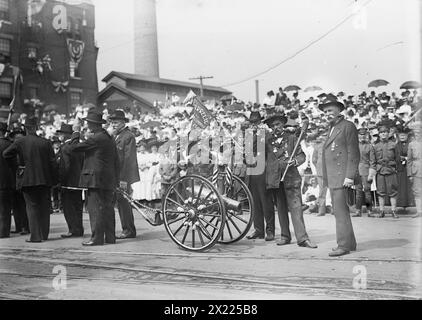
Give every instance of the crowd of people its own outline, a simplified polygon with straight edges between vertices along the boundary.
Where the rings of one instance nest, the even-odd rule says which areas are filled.
[[[113,195],[116,187],[123,189],[135,199],[151,207],[159,207],[163,195],[169,186],[181,176],[195,172],[208,178],[212,173],[212,164],[198,162],[192,165],[199,150],[192,147],[200,140],[221,135],[234,140],[248,129],[254,130],[255,145],[261,141],[265,146],[265,170],[259,174],[247,174],[251,166],[243,160],[233,163],[233,172],[247,182],[255,202],[254,231],[248,239],[265,238],[268,242],[275,239],[274,217],[276,208],[282,232],[280,246],[291,242],[288,212],[290,213],[298,245],[311,248],[317,247],[308,238],[302,212],[323,216],[328,213],[335,213],[337,222],[346,235],[340,236],[337,256],[355,250],[356,246],[350,220],[349,208],[354,208],[353,216],[362,216],[364,206],[368,217],[384,217],[387,212],[386,206],[390,204],[393,217],[398,218],[398,207],[417,207],[415,218],[422,215],[422,204],[420,200],[422,173],[420,166],[421,152],[419,147],[421,98],[417,91],[403,91],[400,96],[385,93],[363,92],[358,96],[347,96],[343,92],[324,94],[301,101],[298,91],[291,95],[279,88],[278,92],[269,91],[262,103],[245,103],[233,97],[218,102],[202,101],[214,119],[200,131],[192,127],[193,107],[176,100],[170,107],[158,108],[156,114],[141,114],[132,108],[116,110],[88,105],[78,106],[69,120],[54,111],[41,113],[37,116],[23,114],[14,117],[11,124],[0,123],[0,237],[10,237],[12,212],[17,233],[30,234],[29,242],[40,242],[48,239],[50,213],[53,209],[62,210],[70,231],[62,237],[83,237],[82,215],[84,202],[90,216],[92,236],[84,245],[98,245],[115,242],[114,206],[116,201],[123,229],[117,239],[136,238],[136,229],[131,206],[125,198]],[[256,134],[260,129],[267,133],[264,140],[257,139]],[[181,151],[180,142],[183,138],[187,143],[186,150]],[[295,149],[299,136],[305,137]],[[303,136],[300,132],[305,126],[307,130]],[[279,181],[284,172],[284,182]]]

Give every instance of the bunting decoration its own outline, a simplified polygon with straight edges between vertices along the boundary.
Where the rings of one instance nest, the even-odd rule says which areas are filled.
[[[28,0],[27,5],[27,18],[28,26],[30,26],[30,28],[33,24],[33,16],[39,13],[43,8],[46,2],[46,0]]]
[[[61,91],[63,93],[67,92],[67,89],[69,85],[69,81],[61,82],[56,81],[52,81],[52,84],[56,93],[59,93]]]
[[[77,69],[78,65],[82,59],[84,51],[85,45],[83,41],[71,39],[67,39],[67,41],[68,51],[72,62],[74,63]]]

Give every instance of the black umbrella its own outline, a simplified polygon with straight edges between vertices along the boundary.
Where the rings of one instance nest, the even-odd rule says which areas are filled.
[[[295,85],[291,85],[287,86],[284,90],[285,91],[298,91],[302,89],[299,86]]]
[[[404,83],[400,86],[400,89],[416,89],[421,87],[421,84],[419,82],[415,81],[408,81]]]
[[[307,92],[320,91],[323,89],[318,86],[309,86],[311,87],[308,87],[303,91]]]
[[[389,82],[385,80],[381,79],[376,79],[378,80],[371,81],[368,85],[368,87],[376,87],[385,86],[389,84]]]

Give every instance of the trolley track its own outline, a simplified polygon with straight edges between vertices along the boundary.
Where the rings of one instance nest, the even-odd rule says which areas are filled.
[[[30,255],[34,253],[47,253],[50,257],[53,250],[46,249],[36,250],[38,249],[24,250],[13,250],[20,255],[6,254],[0,254],[0,259],[5,259],[9,261],[21,261],[19,262],[47,265],[64,265],[71,271],[79,269],[88,270],[99,273],[112,272],[120,273],[117,278],[115,274],[108,277],[89,276],[79,272],[68,272],[67,276],[71,280],[87,280],[91,282],[100,281],[118,282],[119,284],[136,285],[142,285],[148,283],[156,283],[174,285],[211,287],[215,288],[244,290],[258,292],[292,292],[306,295],[311,292],[316,295],[334,294],[340,298],[351,299],[421,299],[420,296],[408,294],[413,288],[409,286],[391,282],[382,282],[372,281],[366,290],[356,290],[351,288],[350,279],[320,277],[287,279],[258,277],[246,277],[240,274],[200,273],[190,270],[150,267],[136,267],[125,265],[121,263],[102,263],[85,261],[79,262],[68,258],[51,258],[40,255]],[[44,273],[12,272],[8,270],[0,270],[0,276],[23,277],[30,279],[52,279],[55,275]],[[20,298],[18,293],[16,299],[34,299],[33,297],[24,295]],[[9,299],[6,292],[4,295],[0,294],[0,298]],[[93,254],[103,254],[106,252],[88,251]],[[80,253],[77,249],[70,255]],[[0,251],[12,250],[0,248]],[[44,268],[45,272],[50,268]],[[12,293],[10,299],[14,299]]]

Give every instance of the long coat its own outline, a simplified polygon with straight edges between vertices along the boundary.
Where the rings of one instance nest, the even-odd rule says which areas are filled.
[[[62,187],[68,187],[75,188],[79,187],[79,181],[84,161],[84,154],[71,152],[72,146],[79,144],[79,135],[75,135],[73,138],[63,144],[60,149],[59,154],[59,180]]]
[[[409,143],[407,157],[408,155],[407,166],[407,173],[408,177],[415,177],[422,178],[422,153],[421,142],[415,139]]]
[[[292,153],[297,142],[297,138],[295,135],[284,133],[281,138],[280,144],[275,141],[273,135],[266,139],[266,175],[267,189],[278,189],[280,186],[280,182],[283,174],[287,166],[288,161]],[[300,188],[301,184],[301,177],[296,166],[291,166],[288,170],[285,177],[284,186],[287,188],[292,188],[296,187]],[[307,158],[299,145],[295,158],[298,166],[304,163]],[[272,143],[274,142],[281,146],[277,149]]]
[[[3,151],[7,149],[12,143],[12,142],[5,138],[0,138],[0,190],[5,189],[14,189],[15,187],[15,181],[14,177],[13,168],[11,167],[12,161],[6,161],[3,157],[2,155]]]
[[[58,179],[57,174],[57,166],[54,151],[50,141],[32,134],[30,134],[17,140],[5,150],[3,152],[3,157],[6,159],[13,159],[17,156],[19,156],[22,165],[25,167],[19,178],[19,183],[17,183],[17,188],[26,187],[43,186],[50,187],[56,184]]]
[[[342,119],[334,126],[331,134],[327,139],[324,145],[323,158],[323,173],[324,185],[334,189],[343,187],[345,178],[356,180],[359,174],[358,169],[360,159],[360,155],[358,137],[358,132],[355,125],[352,122]]]
[[[85,157],[84,164],[81,173],[79,184],[80,187],[93,189],[114,190],[117,188],[119,181],[119,160],[115,143],[112,137],[103,129],[94,132],[92,136],[83,142],[72,146],[71,150],[74,152],[85,152]]]
[[[371,173],[376,171],[375,152],[375,150],[371,143],[366,142],[364,143],[360,143],[359,145],[360,155],[359,170],[359,174],[362,176],[368,176],[371,168]]]
[[[130,185],[140,180],[138,168],[137,157],[136,142],[134,134],[126,127],[116,135],[115,141],[119,158],[120,176],[120,181],[125,181]]]

